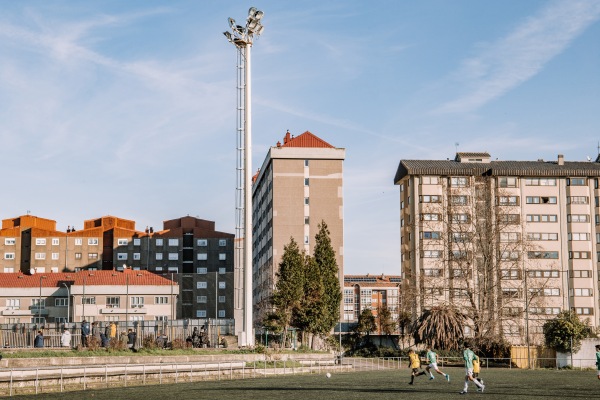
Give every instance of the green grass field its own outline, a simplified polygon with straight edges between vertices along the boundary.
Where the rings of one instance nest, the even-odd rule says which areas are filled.
[[[478,393],[472,383],[467,395],[458,395],[463,386],[464,368],[449,368],[445,370],[452,376],[449,384],[439,374],[432,382],[425,376],[418,377],[413,386],[407,385],[410,379],[408,369],[345,373],[334,373],[329,380],[324,374],[276,376],[268,378],[214,381],[106,389],[50,394],[43,394],[36,396],[16,396],[17,399],[71,399],[118,400],[141,399],[145,400],[160,399],[192,400],[217,399],[271,399],[286,400],[297,399],[301,400],[312,399],[340,400],[355,399],[403,399],[419,400],[471,398],[478,398],[510,400],[543,399],[600,399],[600,384],[595,371],[575,371],[499,369],[483,370],[481,376],[486,384],[485,393]]]

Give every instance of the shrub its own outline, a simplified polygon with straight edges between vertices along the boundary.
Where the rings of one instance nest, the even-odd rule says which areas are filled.
[[[122,341],[117,338],[112,338],[109,342],[108,347],[108,351],[119,351],[126,350],[127,348],[127,343]]]
[[[174,350],[190,348],[192,347],[191,343],[189,343],[182,339],[174,339],[171,343],[171,348]]]
[[[155,338],[153,334],[148,334],[150,335],[145,336],[142,341],[142,345],[144,349],[154,349],[158,347],[156,343],[156,342]]]

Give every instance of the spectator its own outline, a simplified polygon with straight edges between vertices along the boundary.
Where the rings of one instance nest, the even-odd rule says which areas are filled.
[[[101,339],[100,340],[101,347],[105,347],[104,348],[108,347],[109,343],[109,338],[103,333],[101,333],[100,336]]]
[[[87,347],[88,343],[88,338],[90,334],[90,327],[88,322],[84,319],[82,322],[81,329],[81,344],[83,347]]]
[[[101,342],[100,330],[99,325],[97,321],[94,321],[92,324],[91,332],[92,336],[96,339],[98,344],[102,343]]]
[[[113,320],[110,325],[110,331],[109,335],[106,335],[111,339],[115,339],[117,334],[117,325]]]
[[[40,329],[37,334],[34,340],[34,347],[37,348],[43,348],[44,346],[44,339],[42,331]]]
[[[61,346],[69,348],[71,345],[71,335],[70,331],[66,328],[64,328],[64,330],[61,336]]]
[[[128,331],[127,337],[128,339],[127,343],[129,348],[135,351],[136,350],[135,348],[137,336],[136,332],[134,331],[130,328]]]

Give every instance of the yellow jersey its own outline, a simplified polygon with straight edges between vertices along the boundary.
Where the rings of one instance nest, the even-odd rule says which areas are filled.
[[[473,362],[473,373],[480,373],[480,363],[479,359],[474,359]]]
[[[409,356],[409,361],[410,363],[409,368],[420,368],[420,359],[418,354],[416,353],[410,353]]]

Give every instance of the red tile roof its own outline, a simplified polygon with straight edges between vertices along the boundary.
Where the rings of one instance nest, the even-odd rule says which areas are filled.
[[[288,131],[285,136],[283,145],[280,147],[292,147],[315,148],[335,148],[333,146],[311,133],[312,132],[307,131],[296,137],[292,137]]]
[[[15,288],[40,287],[40,276],[45,277],[41,279],[42,287],[60,287],[63,282],[72,285],[83,285],[85,280],[86,286],[138,285],[140,286],[171,285],[172,281],[166,278],[148,271],[128,269],[124,271],[112,271],[108,270],[86,271],[66,273],[37,273],[32,275],[28,275],[20,273],[0,273],[0,288]]]

